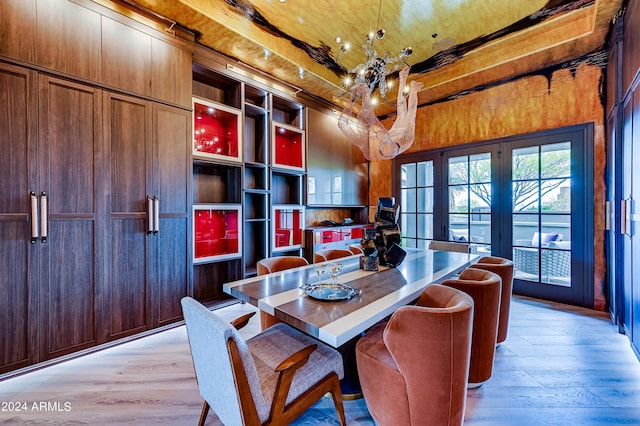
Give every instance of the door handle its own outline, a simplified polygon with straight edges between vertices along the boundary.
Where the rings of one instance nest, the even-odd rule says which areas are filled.
[[[34,191],[30,191],[31,213],[31,238],[30,240],[31,244],[35,244],[39,236],[39,231],[38,224],[39,220],[38,201],[37,197]]]
[[[631,203],[631,198],[621,200],[621,229],[620,233],[627,236],[631,237],[630,223]]]
[[[159,231],[159,200],[158,196],[154,196],[153,198],[154,216],[154,226],[153,231],[154,235],[158,235]]]
[[[154,204],[153,199],[151,196],[147,196],[147,235],[151,235],[153,233],[154,229]]]
[[[42,243],[46,243],[48,235],[48,213],[47,200],[47,196],[46,192],[41,192],[40,209],[40,237]]]

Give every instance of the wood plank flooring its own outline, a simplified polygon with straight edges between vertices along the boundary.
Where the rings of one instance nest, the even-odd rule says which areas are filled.
[[[626,337],[619,334],[605,314],[575,307],[514,296],[508,338],[497,350],[492,378],[480,388],[468,391],[465,424],[471,426],[506,426],[640,425],[640,363],[633,353]],[[71,424],[112,425],[131,423],[138,425],[196,425],[202,402],[197,389],[185,330],[183,326],[0,382],[0,425],[67,425]],[[338,425],[330,398],[324,398],[296,421],[295,425]],[[349,425],[373,425],[364,400],[344,401]],[[254,308],[245,304],[237,304],[218,310],[225,318],[232,319]],[[242,332],[246,338],[260,331],[257,315]],[[207,425],[220,424],[214,416],[210,414]]]

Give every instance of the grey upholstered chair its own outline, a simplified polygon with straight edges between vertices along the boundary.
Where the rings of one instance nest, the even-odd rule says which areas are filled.
[[[335,350],[282,323],[273,326],[245,342],[235,327],[226,322],[194,299],[186,297],[181,300],[199,390],[204,402],[199,424],[203,426],[210,407],[214,410],[221,422],[227,426],[242,425],[287,425],[327,393],[331,393],[342,425],[346,424],[339,381],[343,376],[343,364],[341,355]]]

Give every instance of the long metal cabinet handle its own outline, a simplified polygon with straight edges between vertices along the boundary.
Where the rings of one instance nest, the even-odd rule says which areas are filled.
[[[39,236],[38,222],[39,222],[38,200],[35,192],[31,191],[30,193],[31,211],[31,238],[30,240],[31,244],[35,244]]]
[[[42,243],[46,243],[48,235],[48,213],[47,200],[47,196],[46,192],[41,192],[40,209],[40,237]]]
[[[630,204],[631,198],[621,200],[621,229],[620,233],[623,235],[631,236],[629,227],[628,226],[629,222]]]
[[[153,198],[154,210],[154,227],[153,232],[154,230],[154,235],[158,235],[159,231],[159,200],[158,196],[154,196]]]
[[[151,196],[147,196],[147,235],[151,235],[153,233],[154,229],[154,224],[153,203],[153,199]]]

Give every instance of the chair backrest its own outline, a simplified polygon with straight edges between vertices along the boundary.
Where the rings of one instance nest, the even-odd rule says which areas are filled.
[[[355,255],[360,255],[364,254],[364,251],[360,243],[354,243],[349,246],[349,250]]]
[[[472,267],[476,269],[481,269],[490,271],[500,276],[503,285],[502,288],[507,290],[510,296],[513,283],[513,272],[514,266],[513,261],[508,259],[494,256],[486,256],[479,259]]]
[[[314,263],[317,263],[326,261],[333,260],[354,255],[354,253],[349,250],[343,249],[325,249],[314,252]]]
[[[243,425],[243,420],[240,407],[239,393],[235,384],[233,367],[227,344],[228,340],[233,340],[237,346],[242,362],[258,416],[263,421],[269,417],[270,408],[267,404],[261,391],[259,378],[253,358],[246,343],[235,328],[192,298],[184,297],[181,301],[194,366],[201,396],[207,401],[221,421],[226,425]]]
[[[510,305],[513,287],[514,264],[512,260],[494,256],[486,256],[479,259],[477,263],[473,264],[473,268],[488,270],[500,276],[502,285],[497,343],[501,343],[505,341],[507,337]]]
[[[463,291],[471,296],[474,302],[474,311],[472,345],[469,374],[469,383],[474,385],[483,383],[490,378],[492,374],[497,338],[501,293],[501,279],[499,275],[489,271],[471,267],[464,270],[457,279],[445,279],[441,284]]]
[[[393,314],[386,327],[383,336],[385,345],[392,356],[406,383],[409,401],[410,419],[429,419],[429,424],[461,425],[463,424],[472,334],[473,299],[462,291],[436,284],[431,284],[424,290],[415,306],[408,305],[400,308]]]
[[[450,251],[455,252],[470,253],[470,247],[469,243],[456,242],[442,241],[437,241],[435,240],[430,242],[429,249],[433,250]]]
[[[278,256],[276,257],[266,258],[257,262],[257,275],[264,275],[270,273],[277,272],[289,269],[308,265],[309,263],[304,257],[296,256]]]

